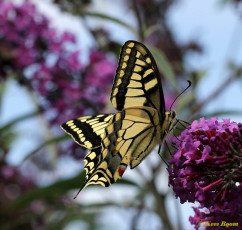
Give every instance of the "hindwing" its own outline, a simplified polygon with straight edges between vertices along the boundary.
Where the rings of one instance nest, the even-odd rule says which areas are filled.
[[[121,50],[119,62],[114,81],[111,94],[111,102],[114,108],[120,111],[126,108],[137,106],[147,106],[152,107],[158,110],[163,117],[165,110],[165,105],[163,93],[161,85],[159,72],[157,66],[153,57],[148,49],[142,44],[138,42],[132,41],[127,41],[124,45]]]
[[[102,148],[100,145],[99,147],[91,149],[88,152],[84,159],[85,165],[84,164],[84,169],[86,173],[86,180],[88,180],[90,176],[93,172],[97,165],[99,164],[101,156]]]
[[[117,113],[110,119],[109,123],[106,127],[102,143],[102,151],[96,167],[94,168],[94,164],[91,165],[91,170],[88,171],[87,180],[83,186],[82,189],[91,184],[100,184],[106,187],[113,183],[122,176],[127,166],[131,164],[131,169],[137,166],[150,152],[154,147],[158,140],[156,138],[156,127],[159,122],[158,112],[154,109],[149,107],[136,107],[134,108],[129,108]]]
[[[86,116],[77,118],[69,121],[61,125],[62,129],[67,133],[72,136],[73,139],[80,145],[90,149],[93,148],[99,147],[101,145],[101,141],[103,137],[104,131],[108,123],[108,122],[113,115],[114,114],[100,114],[102,115],[92,116]]]

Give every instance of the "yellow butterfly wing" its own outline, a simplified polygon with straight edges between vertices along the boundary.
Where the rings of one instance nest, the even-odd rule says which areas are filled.
[[[104,131],[108,123],[108,122],[113,115],[114,114],[99,114],[101,115],[93,116],[87,116],[81,117],[68,121],[61,125],[61,128],[68,134],[72,136],[76,143],[86,148],[95,148],[101,146],[101,141],[103,137]]]
[[[79,144],[90,149],[84,160],[85,162],[86,180],[79,192],[87,186],[91,184],[100,184],[106,187],[113,183],[122,176],[128,164],[133,168],[140,164],[145,157],[152,151],[156,144],[160,144],[170,130],[173,120],[175,119],[174,112],[165,112],[165,105],[162,87],[161,85],[159,72],[153,57],[147,48],[141,43],[134,41],[127,41],[124,45],[121,50],[120,58],[113,85],[110,99],[114,108],[119,111],[115,114],[106,114],[95,116],[87,116],[72,120],[62,125],[62,128]]]
[[[158,141],[155,134],[156,130],[155,125],[158,125],[159,121],[158,113],[155,109],[147,107],[136,107],[134,108],[127,108],[116,114],[111,118],[106,128],[102,143],[102,150],[98,164],[96,166],[92,165],[92,171],[87,170],[89,173],[86,181],[81,190],[91,184],[100,184],[106,187],[113,183],[122,176],[127,166],[131,164],[131,169],[137,166],[142,160],[154,147]]]
[[[124,108],[128,108],[136,106],[145,106],[152,107],[158,110],[161,115],[164,116],[165,110],[165,104],[164,100],[163,91],[161,85],[160,75],[155,61],[152,55],[148,49],[141,43],[134,41],[127,41],[123,46],[121,50],[119,62],[114,81],[113,85],[110,99],[113,106],[115,108],[119,111],[123,110]]]
[[[86,182],[92,174],[94,170],[99,163],[101,159],[102,147],[100,146],[96,148],[94,148],[89,150],[84,159],[84,164],[85,162],[84,169],[86,173]]]

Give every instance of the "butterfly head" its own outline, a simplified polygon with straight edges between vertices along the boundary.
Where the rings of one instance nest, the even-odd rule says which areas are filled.
[[[170,114],[172,120],[175,120],[177,116],[177,114],[175,110],[171,110],[170,112],[171,116]]]
[[[161,125],[161,140],[163,140],[167,135],[167,134],[173,130],[175,125],[177,115],[175,111],[176,110],[172,110],[165,112],[165,116],[164,120]]]
[[[174,127],[174,122],[176,121],[177,115],[176,111],[175,110],[171,110],[167,112],[166,111],[167,126],[167,130],[168,132],[172,131],[172,130]]]

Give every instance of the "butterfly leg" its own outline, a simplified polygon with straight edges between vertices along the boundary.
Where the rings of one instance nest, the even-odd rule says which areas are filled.
[[[169,166],[165,159],[162,157],[161,152],[161,144],[159,145],[158,154],[166,165],[167,165],[168,168]],[[167,144],[165,140],[166,146]],[[169,149],[169,148],[168,147],[168,149]]]

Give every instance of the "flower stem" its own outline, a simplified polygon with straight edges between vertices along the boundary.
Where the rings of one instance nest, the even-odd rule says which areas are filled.
[[[144,178],[145,178],[147,184],[155,199],[156,203],[155,211],[158,216],[159,216],[164,226],[164,229],[171,230],[173,230],[174,229],[169,219],[165,205],[165,200],[166,196],[163,194],[161,194],[159,193],[155,184],[155,177],[152,176],[151,178],[153,179],[149,180],[143,174],[143,172],[138,167],[137,169],[142,176]]]

